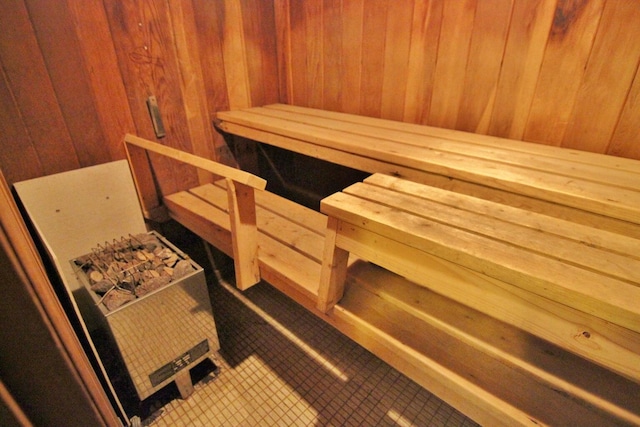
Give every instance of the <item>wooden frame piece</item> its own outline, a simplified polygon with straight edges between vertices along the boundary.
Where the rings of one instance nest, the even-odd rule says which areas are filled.
[[[232,244],[234,256],[234,264],[236,276],[236,285],[239,289],[244,290],[260,281],[260,274],[258,258],[258,232],[256,219],[255,198],[254,189],[247,185],[235,182],[227,177],[226,182],[232,238]]]
[[[63,363],[64,372],[56,372],[58,380],[72,379],[59,394],[63,397],[80,395],[85,399],[74,403],[89,409],[81,411],[91,417],[86,422],[90,425],[121,425],[122,420],[129,422],[128,418],[112,388],[108,389],[115,402],[111,401],[74,330],[53,288],[44,265],[1,171],[0,172],[0,250],[5,251],[6,258],[11,264],[12,270],[5,270],[20,280],[14,283],[2,282],[5,288],[12,291],[6,295],[26,295],[30,304],[21,308],[23,316],[28,316],[27,309],[38,312],[38,318],[29,318],[29,322],[17,322],[22,332],[22,323],[33,322],[45,328],[50,341],[38,343],[38,351],[43,354],[55,347],[59,352],[59,357],[54,359]],[[12,405],[10,395],[6,393],[11,385],[4,378],[0,383],[0,398],[5,405]],[[30,408],[23,407],[26,417],[45,408],[44,402],[35,401]],[[28,339],[18,345],[23,353],[36,345]],[[49,388],[55,381],[42,378],[35,384]],[[33,367],[34,361],[27,357],[24,361],[25,365],[13,367],[19,369]],[[9,406],[15,417],[21,421],[20,408]]]
[[[327,229],[325,237],[325,244],[323,256],[323,261],[318,292],[317,309],[326,314],[343,296],[348,264],[349,252],[336,246],[336,238],[340,225],[340,221],[330,216],[327,221]]]

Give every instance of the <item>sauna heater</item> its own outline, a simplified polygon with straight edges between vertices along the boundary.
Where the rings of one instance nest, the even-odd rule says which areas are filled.
[[[88,253],[70,261],[82,286],[83,312],[89,309],[95,312],[86,315],[97,321],[99,326],[107,330],[116,346],[140,399],[144,399],[173,380],[178,372],[198,363],[218,348],[218,341],[203,269],[176,247],[155,231],[123,237],[99,244]]]

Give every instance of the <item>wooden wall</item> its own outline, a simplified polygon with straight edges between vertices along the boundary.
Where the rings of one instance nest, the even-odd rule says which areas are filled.
[[[277,28],[287,28],[279,36],[279,59],[283,69],[280,86],[287,89],[285,101],[294,104],[457,129],[640,159],[640,2],[636,0],[423,0],[275,0],[279,8],[288,12],[276,13]]]
[[[9,183],[125,157],[120,142],[125,131],[154,139],[145,101],[150,94],[157,97],[168,134],[162,143],[228,162],[223,141],[210,125],[217,110],[282,102],[466,130],[629,157],[640,158],[640,2],[636,0],[129,0],[2,0],[0,10],[0,165]],[[205,179],[194,171],[154,160],[164,191],[172,191]]]
[[[275,51],[274,5],[264,0],[137,0],[123,2],[116,0],[3,0],[0,4],[0,146],[0,165],[9,183],[124,158],[122,139],[126,131],[154,140],[154,135],[146,104],[147,96],[156,95],[167,132],[162,143],[215,159],[227,160],[222,139],[213,129],[212,120],[216,111],[279,101]],[[156,160],[157,174],[165,192],[192,185],[198,178],[193,170]]]

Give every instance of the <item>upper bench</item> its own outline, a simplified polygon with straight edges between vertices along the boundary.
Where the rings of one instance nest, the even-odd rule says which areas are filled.
[[[620,220],[640,224],[640,161],[471,133],[280,104],[218,113],[216,126],[223,132],[240,136],[371,173],[379,172],[431,184],[434,178],[473,184],[481,190],[487,188],[501,192],[566,206]]]

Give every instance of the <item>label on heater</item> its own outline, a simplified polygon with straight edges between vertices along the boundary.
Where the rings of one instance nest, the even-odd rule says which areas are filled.
[[[183,369],[194,361],[208,352],[209,350],[208,340],[205,340],[195,346],[191,349],[175,359],[171,362],[163,366],[151,374],[149,376],[150,382],[154,387],[173,376],[174,374]]]

